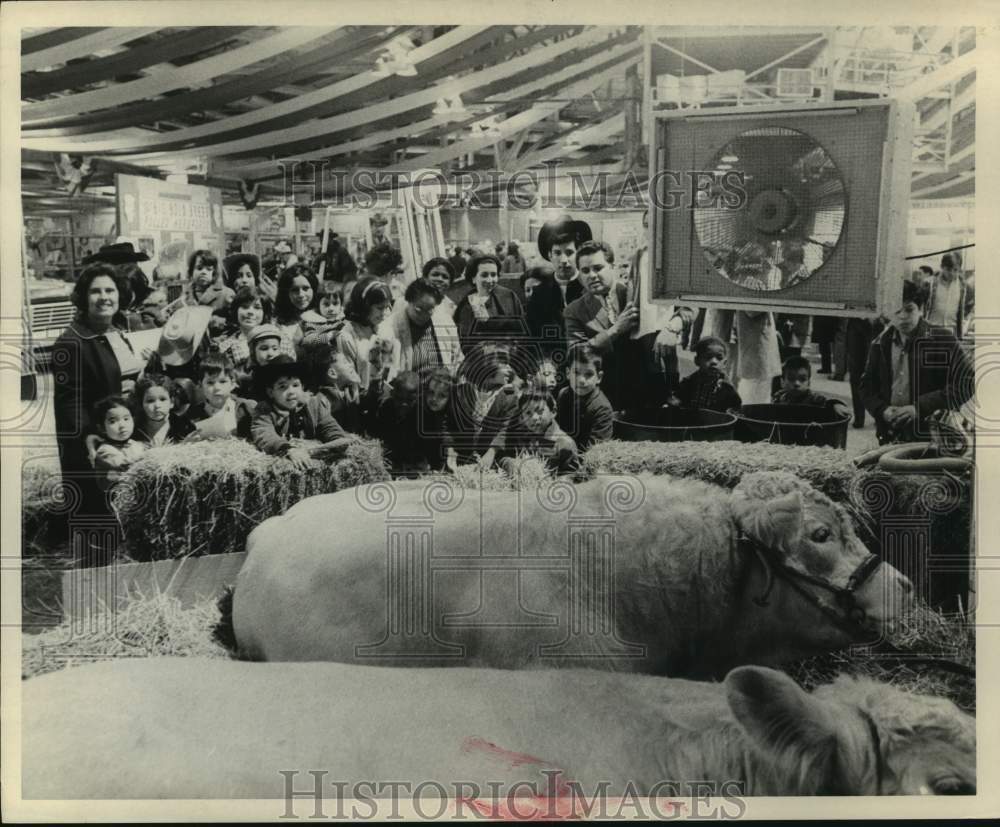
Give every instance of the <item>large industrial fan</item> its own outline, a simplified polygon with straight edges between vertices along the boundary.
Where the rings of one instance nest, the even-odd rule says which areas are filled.
[[[912,106],[889,101],[855,101],[803,108],[785,106],[748,109],[682,110],[657,114],[652,126],[655,166],[650,182],[653,273],[650,299],[663,302],[842,315],[873,315],[896,307],[904,264],[913,118]]]

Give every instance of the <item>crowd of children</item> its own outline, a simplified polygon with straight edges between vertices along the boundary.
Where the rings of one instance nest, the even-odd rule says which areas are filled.
[[[612,438],[615,411],[604,391],[605,354],[587,342],[571,342],[558,364],[547,350],[508,340],[483,340],[470,349],[459,366],[430,365],[393,373],[393,343],[375,334],[393,306],[392,292],[382,280],[370,277],[347,284],[319,282],[309,266],[295,263],[267,282],[254,257],[244,255],[227,258],[224,279],[212,254],[200,250],[190,258],[191,287],[179,306],[208,303],[214,314],[204,339],[182,369],[155,354],[130,395],[101,399],[93,413],[98,432],[86,441],[91,463],[109,483],[148,448],[201,439],[241,438],[302,468],[312,460],[335,458],[359,435],[381,439],[394,475],[407,476],[455,468],[462,463],[511,469],[512,459],[523,453],[538,454],[555,474],[575,474],[580,468],[580,455],[598,442]],[[667,401],[670,406],[739,412],[742,400],[723,370],[728,356],[726,343],[709,335],[694,344],[696,371],[679,382]],[[809,389],[810,363],[799,355],[787,358],[772,402],[842,409]]]

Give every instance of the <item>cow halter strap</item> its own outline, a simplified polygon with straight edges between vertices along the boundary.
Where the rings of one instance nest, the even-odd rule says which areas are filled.
[[[761,596],[754,598],[755,605],[763,607],[769,604],[768,599],[773,588],[775,572],[780,576],[811,604],[826,614],[836,623],[856,635],[862,630],[866,620],[865,610],[856,604],[855,591],[869,579],[882,562],[877,555],[869,553],[853,571],[844,586],[839,586],[825,579],[799,571],[787,565],[776,551],[748,534],[740,533],[740,540],[751,547],[761,562],[766,576],[765,590]],[[836,603],[844,611],[843,615],[832,610],[811,590],[804,587],[802,583],[808,583],[831,593]]]

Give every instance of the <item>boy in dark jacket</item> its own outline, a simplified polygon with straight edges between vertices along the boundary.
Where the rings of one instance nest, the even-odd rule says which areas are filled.
[[[581,469],[576,443],[558,425],[555,418],[556,404],[551,395],[543,391],[530,390],[523,393],[518,400],[518,417],[508,430],[505,440],[504,455],[500,465],[510,472],[509,460],[521,452],[536,454],[543,458],[549,471],[557,475],[572,474]]]
[[[595,444],[612,438],[614,413],[610,403],[600,387],[603,377],[603,360],[601,355],[589,345],[578,345],[570,349],[567,379],[569,385],[558,394],[556,419],[560,428],[573,439],[579,451],[584,452]]]
[[[928,418],[934,411],[942,409],[957,410],[973,396],[975,388],[974,370],[953,332],[948,329],[929,325],[923,317],[928,294],[926,287],[907,281],[903,283],[902,305],[895,313],[891,324],[871,344],[862,381],[862,396],[867,410],[875,418],[879,444],[929,439]]]
[[[230,436],[248,438],[250,425],[256,402],[235,395],[237,384],[235,367],[227,355],[211,352],[200,361],[198,368],[199,386],[204,401],[190,406],[186,416],[194,424],[199,436],[206,438],[218,438]]]
[[[342,429],[330,413],[329,406],[324,404],[315,396],[307,396],[303,384],[308,375],[308,368],[284,355],[254,369],[254,378],[261,401],[257,406],[251,425],[251,439],[259,450],[269,454],[287,457],[299,470],[307,467],[313,458],[330,459],[340,456],[355,439]]]
[[[414,371],[402,371],[392,379],[390,395],[381,402],[368,430],[371,435],[382,441],[386,456],[394,473],[408,474],[428,470],[429,466],[422,459],[420,448],[416,405],[419,392],[419,377]]]
[[[782,367],[781,388],[772,395],[772,403],[782,405],[802,405],[829,409],[842,418],[848,415],[847,407],[841,400],[824,396],[811,390],[811,365],[808,359],[800,355],[793,355],[786,359]]]
[[[727,355],[727,346],[723,341],[715,337],[704,337],[698,341],[694,348],[697,370],[680,382],[676,396],[671,398],[670,403],[687,408],[711,410],[721,412],[741,410],[742,401],[738,393],[722,371]]]

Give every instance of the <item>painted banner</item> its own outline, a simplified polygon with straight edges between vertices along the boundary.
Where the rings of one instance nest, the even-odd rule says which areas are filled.
[[[161,280],[186,277],[187,258],[195,249],[208,249],[221,258],[225,251],[224,229],[221,190],[195,185],[162,181],[157,179],[119,174],[116,178],[119,237],[143,239],[145,247],[153,247],[158,275]]]

